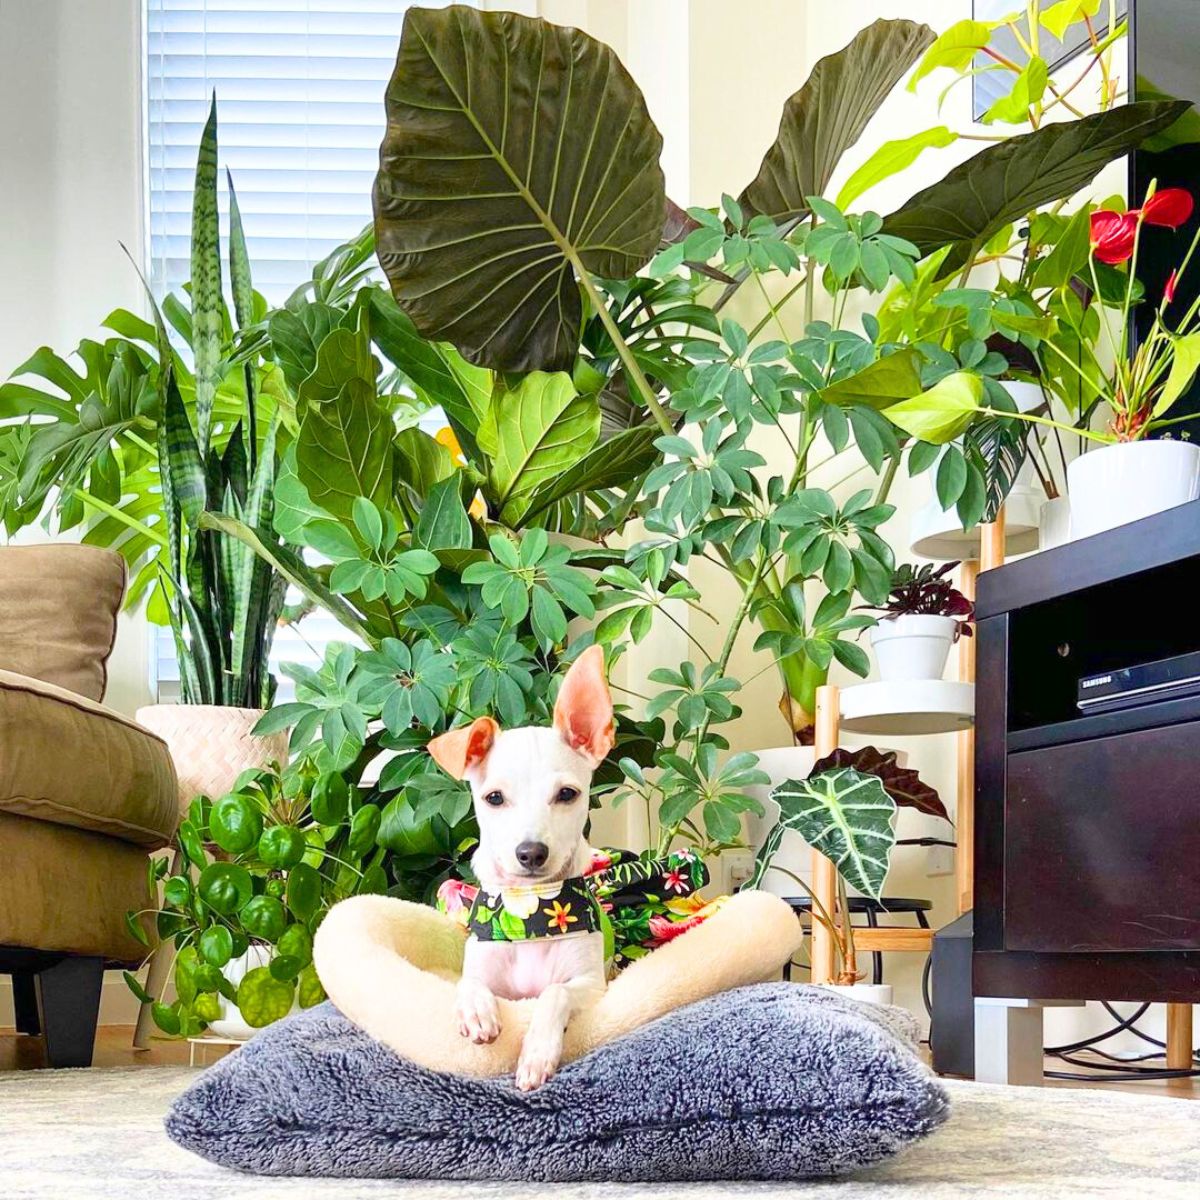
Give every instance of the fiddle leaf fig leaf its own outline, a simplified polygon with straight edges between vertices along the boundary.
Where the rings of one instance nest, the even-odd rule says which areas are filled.
[[[363,497],[380,509],[387,510],[391,503],[393,476],[392,424],[388,414],[378,403],[372,386],[356,378],[348,382],[335,399],[310,409],[303,418],[296,444],[296,470],[299,481],[306,489],[313,505],[344,521],[352,520],[354,501]]]
[[[604,488],[614,488],[630,483],[655,465],[659,458],[654,443],[659,431],[656,426],[642,425],[621,431],[596,445],[570,468],[539,487],[532,497],[530,510],[526,514],[527,520],[556,502],[573,495]]]
[[[531,372],[513,390],[497,390],[485,426],[494,430],[496,450],[490,466],[489,483],[500,519],[511,524],[518,522],[529,508],[533,493],[579,461],[594,446],[600,431],[600,410],[595,397],[578,395],[569,374]]]
[[[810,211],[809,197],[822,196],[844,152],[857,141],[867,124],[901,78],[935,39],[929,26],[906,20],[878,20],[862,31],[843,49],[818,61],[805,84],[786,101],[777,138],[764,157],[758,173],[739,198],[743,205],[780,223]]]
[[[1005,225],[1024,218],[1039,207],[1079,191],[1108,163],[1129,153],[1148,138],[1173,124],[1189,107],[1186,101],[1149,101],[1127,104],[1071,122],[1056,122],[988,147],[950,171],[943,179],[913,196],[905,205],[885,219],[884,232],[913,242],[924,256],[944,246],[952,247],[940,270],[945,275],[968,260],[976,248]]]
[[[577,354],[582,316],[578,276],[624,279],[636,274],[658,250],[667,209],[660,159],[662,139],[633,80],[610,48],[580,31],[510,13],[451,6],[439,9],[411,8],[406,15],[396,67],[386,94],[387,126],[374,192],[378,254],[396,300],[424,337],[452,342],[469,361],[503,371],[569,370]]]

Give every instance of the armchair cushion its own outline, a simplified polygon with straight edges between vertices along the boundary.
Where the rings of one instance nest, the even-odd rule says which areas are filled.
[[[126,927],[126,913],[146,910],[152,903],[147,870],[148,859],[146,850],[100,834],[0,812],[0,946],[101,957],[110,962],[136,964],[147,954],[146,946],[133,938]],[[147,937],[153,939],[153,925],[145,915],[141,922]]]
[[[58,544],[0,548],[0,668],[43,680],[96,701],[102,700],[107,683],[106,666],[115,638],[117,617],[125,590],[126,572],[124,560],[116,553],[85,545]]]
[[[166,743],[137,724],[72,691],[0,669],[0,812],[105,835],[147,850],[162,847],[173,837],[178,819],[178,802],[174,768]]]

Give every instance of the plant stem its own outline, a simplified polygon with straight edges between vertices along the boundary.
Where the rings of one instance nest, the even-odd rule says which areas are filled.
[[[885,502],[893,484],[899,466],[901,454],[897,454],[890,461],[881,480],[875,501],[876,506]]]
[[[630,378],[641,393],[643,400],[664,433],[671,435],[675,434],[675,429],[630,348],[623,338],[617,325],[598,290],[585,269],[578,273],[581,282],[617,351],[622,363]]]
[[[994,409],[990,407],[981,407],[978,411],[984,415],[1006,419],[1016,419],[1046,426],[1073,434],[1104,444],[1109,444],[1112,439],[1089,430],[1073,426],[1068,426],[1049,418],[1041,417],[1031,413],[1014,412]]]
[[[775,306],[775,310],[782,310],[796,293],[807,285],[808,279],[807,274],[782,296]],[[769,311],[748,331],[748,337],[752,341],[757,337],[771,320],[773,315],[773,311]]]

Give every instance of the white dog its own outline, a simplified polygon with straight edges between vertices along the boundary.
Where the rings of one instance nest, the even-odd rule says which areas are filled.
[[[431,740],[428,751],[446,772],[471,784],[481,839],[471,862],[481,890],[473,905],[456,1010],[462,1035],[478,1043],[492,1042],[500,1033],[497,998],[537,998],[517,1066],[516,1083],[523,1091],[537,1088],[554,1074],[561,1057],[564,1030],[573,1015],[602,996],[606,985],[604,942],[597,906],[582,878],[594,855],[584,837],[592,774],[614,744],[613,707],[604,672],[603,650],[593,645],[569,668],[556,701],[552,728],[526,727],[503,731],[487,716]]]

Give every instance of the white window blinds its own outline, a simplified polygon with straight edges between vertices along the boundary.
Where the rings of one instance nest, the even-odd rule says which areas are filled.
[[[383,95],[394,65],[407,0],[146,0],[146,87],[149,273],[156,296],[180,289],[189,277],[190,214],[197,147],[214,88],[218,102],[220,166],[232,172],[245,228],[255,287],[273,304],[281,303],[334,247],[356,235],[370,219],[372,187],[384,125]],[[351,640],[333,619],[320,611],[278,634],[272,656],[273,669],[281,662],[319,663],[329,640]],[[178,696],[178,668],[170,632],[162,629],[155,643],[156,684],[164,701]],[[218,189],[223,238],[226,234],[227,198],[223,174]],[[290,681],[280,676],[281,699],[291,693]]]
[[[384,126],[383,95],[394,64],[407,0],[146,0],[147,173],[149,188],[149,249],[151,284],[160,296],[188,280],[191,195],[197,147],[213,90],[217,92],[221,167],[231,169],[246,231],[255,286],[273,303],[281,302],[333,247],[355,235],[371,219],[371,188]],[[223,218],[227,204],[223,182],[219,190]]]

